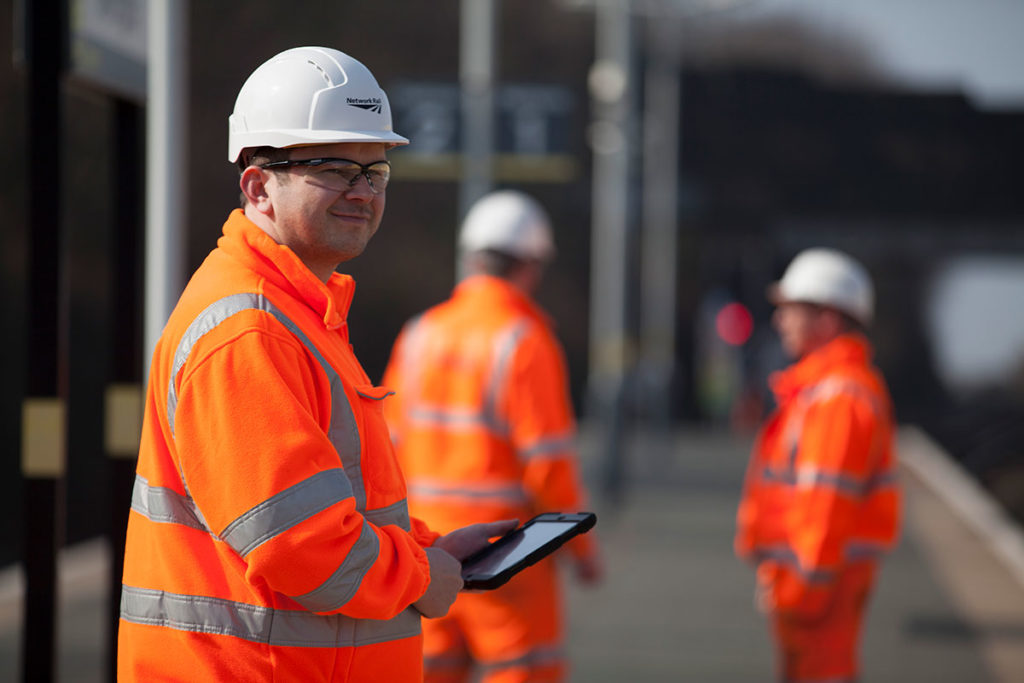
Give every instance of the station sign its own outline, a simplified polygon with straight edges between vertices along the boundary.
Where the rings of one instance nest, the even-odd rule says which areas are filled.
[[[502,84],[495,89],[495,111],[494,172],[496,181],[568,182],[577,176],[577,164],[570,154],[571,127],[574,101],[571,91],[564,86],[544,84]],[[460,174],[461,133],[463,116],[459,85],[452,83],[407,83],[396,84],[388,88],[395,132],[410,138],[410,145],[394,150],[393,159],[397,174],[413,179],[457,180]]]

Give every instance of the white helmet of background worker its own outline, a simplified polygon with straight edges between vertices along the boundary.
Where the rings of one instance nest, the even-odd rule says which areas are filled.
[[[462,224],[459,239],[459,246],[464,253],[485,250],[493,250],[519,259],[545,262],[554,257],[555,249],[550,222],[547,214],[538,202],[522,192],[511,190],[500,190],[486,195],[477,201],[469,210]]]
[[[229,118],[229,161],[237,162],[243,149],[266,146],[280,148],[302,145],[348,142],[381,142],[391,146],[408,144],[408,139],[394,133],[388,99],[370,71],[356,59],[335,49],[320,47],[298,47],[281,52],[258,67],[245,82],[238,94],[233,112]]]
[[[843,312],[866,327],[872,323],[874,311],[874,290],[869,274],[862,265],[847,255],[836,250],[823,248],[812,248],[800,252],[787,267],[781,279],[769,288],[769,297],[773,303],[804,302],[826,306]]]

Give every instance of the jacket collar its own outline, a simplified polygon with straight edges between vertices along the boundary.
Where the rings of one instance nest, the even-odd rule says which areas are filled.
[[[341,331],[347,335],[347,317],[355,291],[355,281],[351,276],[339,273],[333,273],[327,283],[320,281],[305,265],[290,248],[279,244],[246,217],[241,209],[234,209],[223,226],[223,235],[218,241],[218,247],[272,284],[305,303],[319,315],[328,329]]]
[[[805,387],[816,383],[838,366],[849,365],[865,365],[871,360],[872,349],[867,339],[859,334],[851,333],[839,336],[801,359],[784,370],[773,373],[769,378],[769,383],[774,393],[781,398],[792,396]]]

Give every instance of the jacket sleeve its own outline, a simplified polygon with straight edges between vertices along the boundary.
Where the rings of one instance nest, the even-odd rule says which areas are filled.
[[[347,474],[327,434],[331,408],[330,387],[321,369],[300,344],[283,329],[256,325],[229,338],[205,342],[201,354],[198,346],[180,374],[174,425],[179,467],[187,489],[209,529],[239,561],[229,563],[243,571],[248,583],[287,595],[308,610],[323,613],[338,612],[358,618],[389,619],[423,595],[429,582],[429,565],[419,542],[397,526],[375,527],[359,514]]]
[[[756,545],[756,523],[760,515],[758,502],[759,498],[759,471],[764,467],[761,458],[762,449],[758,441],[753,448],[748,463],[741,497],[737,512],[737,526],[734,541],[734,550],[737,556],[751,562],[755,561],[754,552]]]
[[[526,335],[516,350],[506,387],[506,399],[513,444],[522,465],[523,477],[522,483],[536,511],[552,511],[573,512],[587,508],[587,497],[581,478],[576,447],[576,425],[568,390],[567,372],[561,346],[546,330],[535,330],[534,334]],[[574,538],[566,547],[577,557],[588,557],[597,551],[593,532]]]
[[[779,575],[775,593],[776,607],[811,619],[823,613],[829,603],[836,580],[848,556],[851,533],[857,515],[862,514],[862,505],[878,456],[878,418],[874,404],[861,392],[846,390],[814,403],[807,410],[795,462],[795,489],[786,524],[790,548],[795,554],[796,565],[789,567]]]

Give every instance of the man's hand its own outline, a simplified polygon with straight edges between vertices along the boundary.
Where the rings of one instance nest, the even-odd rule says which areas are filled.
[[[461,561],[487,544],[490,538],[502,535],[518,527],[518,520],[506,520],[497,522],[476,524],[461,528],[437,539],[432,546],[425,549],[430,566],[430,583],[426,592],[413,606],[424,616],[430,618],[442,617],[447,613],[463,586],[461,575]]]
[[[754,605],[758,612],[765,615],[771,614],[775,607],[775,602],[771,586],[759,582],[755,585],[754,600]]]
[[[480,523],[457,529],[437,539],[432,547],[442,549],[461,561],[488,544],[489,539],[503,535],[518,527],[518,520],[513,519],[487,523]]]
[[[604,564],[601,557],[596,554],[575,560],[575,575],[578,582],[585,586],[594,586],[598,584],[603,580],[604,574]]]
[[[421,598],[412,605],[424,616],[430,618],[437,618],[445,615],[455,600],[463,585],[463,581],[461,577],[461,563],[450,554],[436,545],[425,549],[430,569],[430,582],[427,590]]]

